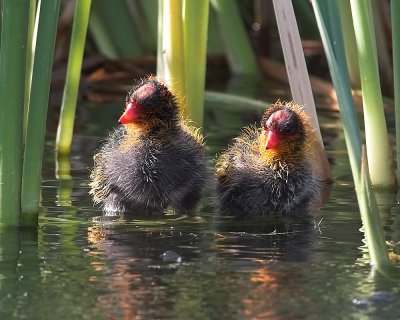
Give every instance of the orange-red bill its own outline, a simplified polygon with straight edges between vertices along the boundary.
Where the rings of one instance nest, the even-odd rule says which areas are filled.
[[[132,123],[138,120],[139,119],[142,112],[142,107],[132,102],[128,102],[126,105],[126,109],[125,111],[119,119],[119,123],[121,124],[125,124]]]
[[[265,145],[266,149],[272,149],[276,148],[279,142],[279,135],[274,132],[270,130],[271,131],[266,131],[266,141]]]

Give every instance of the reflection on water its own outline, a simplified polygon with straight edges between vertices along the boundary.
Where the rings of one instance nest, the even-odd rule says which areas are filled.
[[[397,283],[380,276],[371,274],[363,238],[359,230],[361,225],[343,141],[337,117],[323,117],[322,124],[335,179],[331,192],[330,200],[306,214],[284,217],[273,216],[267,217],[236,218],[227,216],[219,217],[214,214],[212,200],[204,198],[202,209],[195,215],[179,215],[168,211],[165,215],[149,216],[134,214],[123,216],[105,216],[93,206],[87,194],[87,179],[97,141],[94,137],[78,136],[69,171],[57,169],[59,176],[55,178],[55,166],[53,157],[46,158],[42,195],[43,205],[39,229],[5,229],[0,232],[0,319],[322,319],[398,319],[400,314],[400,295]],[[238,121],[247,122],[258,115],[247,112],[245,121],[233,112],[226,131],[220,132],[219,122],[227,119],[217,113],[210,115],[213,120],[207,129],[208,152],[210,156],[219,151],[237,131]],[[399,241],[398,205],[393,208],[392,195],[381,196],[388,240]],[[48,154],[52,154],[51,138],[49,139]]]

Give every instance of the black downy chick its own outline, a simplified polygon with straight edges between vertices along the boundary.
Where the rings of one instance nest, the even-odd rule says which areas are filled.
[[[312,163],[309,158],[310,148],[314,140],[313,131],[307,116],[301,108],[293,103],[283,103],[277,102],[265,111],[261,123],[261,128],[251,127],[245,128],[241,136],[237,137],[229,148],[219,156],[216,168],[218,204],[220,211],[231,214],[240,215],[251,215],[273,213],[290,213],[306,208],[309,203],[318,193],[319,183],[313,174]]]
[[[90,191],[95,203],[101,203],[105,212],[125,212],[130,211],[153,212],[160,212],[170,207],[176,211],[183,213],[194,211],[198,204],[205,181],[206,171],[203,140],[200,134],[183,122],[179,112],[177,100],[165,84],[155,77],[151,76],[133,88],[128,94],[126,100],[126,109],[119,121],[122,125],[111,134],[99,152],[94,157],[94,166],[91,176]]]

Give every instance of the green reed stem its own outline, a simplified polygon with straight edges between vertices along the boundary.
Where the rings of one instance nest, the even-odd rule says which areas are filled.
[[[345,138],[355,185],[357,198],[361,215],[365,237],[370,255],[371,263],[378,270],[382,272],[388,271],[389,267],[388,255],[380,219],[379,210],[374,194],[371,188],[367,167],[368,166],[365,152],[362,152],[362,146],[357,117],[353,103],[342,35],[341,25],[337,23],[339,17],[338,2],[334,1],[327,2],[324,0],[313,0],[312,2],[316,16],[318,25],[325,50],[334,86],[337,94]]]
[[[319,39],[319,34],[314,15],[308,1],[298,0],[293,0],[292,2],[296,16],[296,19],[302,22],[298,25],[301,36],[302,34],[302,39]]]
[[[347,0],[337,0],[339,7],[341,28],[346,31],[342,33],[344,41],[344,45],[346,54],[347,65],[352,86],[355,89],[361,89],[361,83],[359,66],[357,50],[356,42],[351,11],[350,2]]]
[[[383,104],[379,77],[377,59],[377,55],[371,3],[369,0],[350,0],[357,45],[360,66],[361,80],[363,94],[364,116],[367,151],[369,166],[369,172],[371,179],[373,185],[377,187],[392,187],[394,183],[394,175],[391,168],[391,154],[389,146],[388,137],[385,118],[383,110]]]
[[[391,1],[392,34],[393,54],[394,89],[395,108],[396,126],[396,138],[397,172],[397,181],[400,182],[400,41],[399,37],[400,23],[400,1]]]
[[[222,37],[225,42],[226,52],[230,65],[231,70],[234,74],[255,75],[259,74],[257,60],[243,24],[238,7],[235,1],[229,0],[211,0],[211,3],[214,9],[217,12],[220,29]]]
[[[199,1],[184,0],[183,5],[184,42],[184,58],[185,80],[186,85],[185,90],[185,97],[186,107],[184,110],[184,116],[195,122],[197,126],[201,127],[203,123],[204,111],[204,96],[205,84],[206,64],[207,42],[209,0]]]
[[[145,53],[150,53],[154,54],[157,50],[157,23],[158,1],[140,0],[136,2],[130,2],[131,6],[136,10],[131,10],[131,14],[136,28],[141,40],[143,47]]]
[[[125,1],[97,0],[93,2],[93,7],[100,16],[102,22],[106,27],[121,57],[128,58],[140,56],[143,52],[142,46],[136,29],[129,13],[128,7]]]
[[[172,90],[179,98],[182,103],[185,92],[185,84],[184,61],[184,35],[182,19],[183,1],[181,0],[163,0],[163,6],[158,9],[163,11],[163,16],[162,20],[163,24],[162,33],[162,46],[158,48],[159,56],[161,56],[162,66],[160,69],[164,74],[157,74],[165,79],[170,86]]]
[[[97,6],[92,6],[91,10],[89,22],[89,30],[92,37],[99,51],[105,56],[111,59],[116,59],[119,57],[119,53],[115,43],[103,18],[102,17],[100,8]]]
[[[60,117],[60,121],[58,126],[56,144],[56,148],[59,154],[68,155],[71,150],[72,139],[74,126],[75,115],[82,63],[89,16],[90,12],[91,0],[77,0],[75,10],[71,41],[67,71]]]
[[[0,112],[0,224],[9,225],[19,225],[22,168],[23,144],[23,124],[26,59],[27,54],[26,50],[29,13],[29,8],[24,0],[2,0],[2,4],[1,11],[2,19],[0,55],[0,99],[1,103]]]
[[[163,12],[164,4],[164,0],[158,0],[158,13],[157,20],[158,18],[157,25],[157,68],[156,72],[158,76],[164,78],[165,71],[164,70],[164,65],[163,58],[164,60],[163,43],[163,37],[164,17]]]
[[[61,0],[40,0],[38,22],[37,36],[35,56],[33,68],[30,100],[28,114],[28,121],[25,150],[24,159],[22,183],[22,197],[21,201],[22,213],[22,219],[29,218],[35,219],[39,210],[41,183],[41,177],[46,121],[54,52],[59,12]]]
[[[361,167],[360,169],[361,157],[361,148],[362,144],[359,127],[358,120],[353,101],[343,42],[341,25],[337,23],[339,16],[337,1],[328,2],[321,0],[313,0],[312,2],[317,20],[318,27],[320,31],[322,40],[325,50],[330,72],[337,96],[343,127],[345,139],[349,156],[350,163],[356,187],[359,186]]]
[[[378,271],[387,269],[390,265],[388,254],[387,246],[385,242],[381,220],[379,214],[379,210],[375,196],[375,195],[371,189],[371,184],[368,169],[368,164],[366,155],[363,149],[361,170],[360,191],[358,197],[358,199],[365,237],[367,242],[371,263]]]
[[[267,102],[244,97],[240,95],[210,91],[205,91],[205,99],[206,101],[218,104],[219,103],[229,105],[233,109],[237,109],[242,110],[246,107],[253,109],[253,108],[259,111],[265,111],[266,106],[272,103]]]
[[[34,38],[37,26],[36,25],[36,16],[37,0],[30,0],[29,5],[28,35],[27,36],[27,46],[26,69],[25,85],[24,102],[24,126],[23,124],[24,132],[24,138],[25,140],[26,132],[28,111],[32,76],[33,64],[35,49],[36,42]]]
[[[224,45],[220,32],[218,22],[218,17],[216,12],[210,8],[209,11],[208,25],[207,46],[207,54],[210,55],[223,55],[225,51]]]
[[[372,17],[373,17],[376,45],[377,51],[377,55],[379,70],[381,70],[380,76],[381,78],[381,82],[386,91],[392,93],[391,89],[393,78],[392,59],[391,54],[389,51],[390,46],[386,34],[385,25],[384,19],[389,19],[383,16],[381,0],[371,0],[372,8],[373,12]]]

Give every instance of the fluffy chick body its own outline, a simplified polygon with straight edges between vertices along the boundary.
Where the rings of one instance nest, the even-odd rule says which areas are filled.
[[[98,154],[94,156],[95,164],[91,176],[91,192],[95,203],[101,203],[106,212],[125,212],[129,211],[150,212],[159,212],[169,207],[180,212],[192,212],[196,207],[200,199],[205,180],[206,171],[203,140],[200,135],[180,120],[177,110],[175,114],[164,119],[154,119],[138,123],[130,123],[118,128],[110,135]],[[169,102],[175,104],[175,101]]]
[[[318,192],[319,183],[313,175],[312,164],[307,157],[308,152],[313,141],[313,134],[305,113],[297,106],[290,103],[285,105],[278,102],[266,111],[262,122],[267,120],[273,112],[285,106],[295,112],[299,117],[303,130],[301,135],[276,150],[265,150],[265,134],[263,130],[253,126],[245,128],[241,136],[237,137],[229,148],[220,157],[216,165],[218,205],[221,211],[231,214],[240,215],[249,215],[275,213],[290,213],[304,209]],[[292,136],[287,138],[291,140]]]

